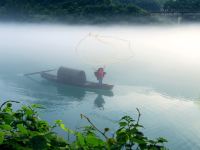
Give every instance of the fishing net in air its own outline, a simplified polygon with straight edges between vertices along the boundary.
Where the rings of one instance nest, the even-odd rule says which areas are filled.
[[[77,54],[81,59],[83,61],[87,64],[88,64],[95,67],[98,66],[105,66],[116,63],[122,62],[127,60],[133,57],[133,51],[131,47],[131,42],[128,40],[123,39],[110,36],[105,36],[97,34],[94,34],[90,33],[81,40],[79,42],[76,47],[76,50]]]

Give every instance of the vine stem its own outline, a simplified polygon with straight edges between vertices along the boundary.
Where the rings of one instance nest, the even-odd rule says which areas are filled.
[[[91,121],[88,117],[82,114],[81,113],[81,118],[85,118],[92,126],[92,127],[96,129],[96,131],[97,131],[104,136],[107,141],[108,139],[108,138],[105,133],[98,129]]]
[[[137,125],[138,124],[139,124],[140,119],[141,115],[140,111],[137,107],[136,109],[138,113]]]
[[[6,104],[10,102],[13,103],[21,103],[18,101],[9,100],[5,102],[0,106],[0,112],[2,108],[5,104]]]

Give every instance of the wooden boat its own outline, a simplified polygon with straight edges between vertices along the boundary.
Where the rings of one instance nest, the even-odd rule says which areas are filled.
[[[86,76],[84,71],[71,69],[70,68],[60,67],[57,72],[57,75],[54,75],[46,72],[42,72],[40,73],[41,77],[42,77],[50,81],[52,81],[68,85],[78,86],[79,87],[91,89],[106,90],[112,90],[114,86],[113,85],[105,84],[99,85],[99,83],[88,81],[86,80]]]

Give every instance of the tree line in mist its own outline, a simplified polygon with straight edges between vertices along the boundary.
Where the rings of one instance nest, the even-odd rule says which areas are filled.
[[[88,20],[99,21],[101,22],[114,19],[121,19],[127,20],[132,17],[145,16],[149,16],[153,12],[179,12],[186,11],[190,12],[199,11],[200,7],[200,0],[175,0],[177,1],[171,0],[55,0],[0,0],[0,19],[8,20],[35,21],[54,21],[64,21],[77,20],[79,21],[87,19]]]

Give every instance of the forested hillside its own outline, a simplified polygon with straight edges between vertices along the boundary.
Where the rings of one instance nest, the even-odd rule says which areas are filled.
[[[142,15],[147,14],[145,10],[133,4],[120,3],[114,2],[110,0],[55,0],[19,0],[1,0],[0,3],[0,12],[1,18],[8,18],[24,20],[25,19],[40,20],[44,19],[44,20],[48,19],[65,20],[76,17],[76,18],[80,19],[81,18],[87,18],[96,17],[109,18],[115,16],[125,16],[130,15],[128,16]]]
[[[128,20],[131,18],[138,16],[147,16],[154,12],[160,12],[164,10],[169,12],[180,11],[200,11],[200,0],[175,0],[177,1],[171,0],[0,0],[0,19],[10,20],[41,21],[52,21],[50,20],[59,21],[68,21],[75,20],[79,21],[84,20],[94,20],[101,22],[114,19],[117,20]]]
[[[183,13],[192,12],[200,12],[200,0],[179,0],[173,1],[175,0],[170,0],[166,2],[164,6],[164,9],[169,12],[185,12]]]

